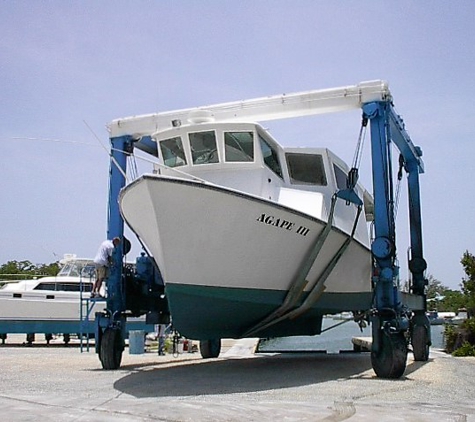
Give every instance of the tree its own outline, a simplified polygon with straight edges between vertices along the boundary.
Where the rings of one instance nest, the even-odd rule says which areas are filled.
[[[466,299],[463,293],[457,290],[452,290],[445,286],[431,275],[428,275],[428,284],[426,293],[429,310],[435,310],[443,312],[456,312],[461,308],[466,307]]]
[[[475,256],[467,251],[465,251],[461,260],[462,265],[466,276],[462,280],[462,291],[466,299],[466,307],[470,315],[475,315]]]
[[[453,352],[454,356],[475,356],[475,319],[469,318],[463,322],[461,326],[446,326],[444,334],[446,339],[447,351]],[[466,277],[462,278],[462,293],[464,301],[464,306],[471,317],[475,314],[475,256],[465,250],[461,261]]]
[[[18,276],[27,275],[34,275],[34,266],[29,260],[20,261],[12,260],[14,261],[9,261],[5,264],[0,267],[0,274],[1,278],[6,280],[18,278]]]
[[[59,266],[58,261],[50,264],[39,264],[35,265],[30,262],[32,261],[26,260],[20,261],[12,260],[0,266],[0,279],[7,280],[13,280],[21,278],[23,279],[26,277],[39,276],[56,275],[59,270]]]
[[[60,267],[58,262],[53,262],[55,263],[37,265],[36,269],[38,274],[44,275],[55,276],[59,271]]]
[[[466,299],[464,295],[461,291],[457,290],[449,290],[451,289],[445,291],[442,299],[438,302],[438,306],[437,310],[443,312],[458,312],[459,309],[466,307]]]
[[[435,299],[441,296],[444,296],[445,292],[450,289],[445,286],[441,282],[431,275],[430,274],[427,278],[428,282],[426,293],[427,298],[430,299]]]

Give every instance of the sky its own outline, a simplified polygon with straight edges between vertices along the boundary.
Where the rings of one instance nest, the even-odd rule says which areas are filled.
[[[377,79],[388,81],[397,111],[402,117],[414,144],[422,147],[426,173],[420,175],[424,246],[428,275],[457,290],[464,275],[460,260],[466,250],[475,254],[474,136],[475,108],[475,1],[460,0],[449,7],[444,0],[350,0],[346,1],[302,0],[201,0],[123,1],[119,0],[43,1],[0,1],[0,80],[1,92],[0,121],[0,193],[0,262],[27,260],[37,264],[55,262],[68,252],[92,258],[106,235],[109,167],[107,123],[117,118],[279,94],[344,86]],[[362,113],[358,111],[267,123],[272,135],[284,146],[326,146],[350,164],[356,147]],[[407,267],[407,186],[403,183],[397,223],[398,255],[402,275]],[[363,150],[360,181],[371,187],[369,140]]]

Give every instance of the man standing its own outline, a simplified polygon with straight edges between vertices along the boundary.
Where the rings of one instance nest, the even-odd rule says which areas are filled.
[[[110,267],[112,263],[112,254],[114,250],[120,243],[120,237],[115,237],[114,239],[105,241],[101,244],[94,260],[96,268],[96,279],[91,293],[91,297],[100,297],[100,290],[103,282],[109,275],[110,271]]]

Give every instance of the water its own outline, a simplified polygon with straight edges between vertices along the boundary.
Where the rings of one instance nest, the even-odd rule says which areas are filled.
[[[337,353],[343,350],[353,350],[352,337],[371,337],[371,328],[369,325],[361,331],[358,325],[353,321],[346,321],[346,322],[326,331],[320,335],[314,336],[302,336],[271,339],[260,344],[259,351],[265,352],[280,351],[326,351],[329,353]],[[444,349],[443,338],[444,325],[431,325],[432,348],[437,349]],[[323,330],[341,323],[342,321],[329,318],[324,318],[323,323]]]

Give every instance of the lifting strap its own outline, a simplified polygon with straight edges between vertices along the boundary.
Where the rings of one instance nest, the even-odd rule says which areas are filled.
[[[272,313],[247,331],[242,337],[249,337],[266,328],[289,318],[292,319],[297,317],[309,310],[319,299],[325,289],[324,283],[333,270],[353,239],[355,234],[358,221],[362,210],[362,205],[358,206],[356,215],[351,234],[345,241],[336,253],[332,258],[315,283],[304,302],[296,309],[290,310],[299,300],[308,282],[306,278],[324,244],[327,237],[331,230],[334,210],[337,197],[334,195],[332,199],[331,211],[326,226],[319,235],[299,272],[299,273],[288,292],[283,304]]]
[[[319,234],[298,272],[288,291],[283,303],[276,310],[250,329],[250,330],[243,335],[243,337],[248,337],[250,333],[257,331],[270,322],[279,318],[295,305],[298,301],[308,283],[306,279],[309,272],[321,250],[331,230],[334,212],[337,199],[336,195],[333,195],[328,220],[324,228]]]

